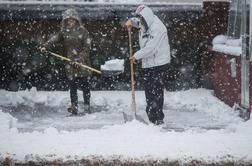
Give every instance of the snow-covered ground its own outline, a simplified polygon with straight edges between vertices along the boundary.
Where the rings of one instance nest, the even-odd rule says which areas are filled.
[[[48,160],[61,159],[64,161],[72,159],[76,160],[84,158],[91,158],[95,156],[100,156],[106,159],[120,158],[120,160],[136,159],[145,161],[148,160],[159,160],[180,161],[197,160],[209,162],[230,161],[252,162],[252,120],[245,122],[237,116],[236,112],[212,95],[212,91],[203,89],[196,89],[184,91],[172,92],[165,92],[165,101],[164,108],[166,125],[162,127],[150,124],[146,125],[135,120],[124,124],[122,112],[131,113],[131,93],[128,91],[92,91],[92,109],[94,113],[79,117],[67,117],[67,109],[69,102],[69,92],[44,92],[33,89],[30,91],[22,91],[16,92],[0,91],[0,132],[0,157],[2,160],[7,157],[20,161],[44,159]],[[136,91],[137,109],[137,113],[147,121],[146,115],[144,111],[145,107],[145,97],[142,91]],[[79,91],[79,100],[82,101],[82,95]],[[82,102],[79,108],[82,109]]]

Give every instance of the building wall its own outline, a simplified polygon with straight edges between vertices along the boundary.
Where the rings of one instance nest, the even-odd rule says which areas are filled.
[[[214,91],[216,96],[227,104],[232,107],[236,104],[242,105],[241,104],[241,60],[240,56],[229,55],[217,52],[214,52],[215,62],[214,69],[214,73],[215,73],[213,78],[214,86]],[[232,77],[231,65],[231,61],[235,61],[236,67],[236,76]],[[250,75],[250,79],[249,80],[251,86],[252,82],[252,75]],[[249,91],[250,94],[252,94],[252,87],[250,86]],[[249,100],[250,102],[250,107],[252,104],[252,98],[251,96]],[[250,62],[250,74],[252,71],[252,65]]]
[[[204,88],[208,88],[212,89],[213,85],[212,81],[214,72],[214,66],[215,60],[214,55],[211,51],[213,38],[218,35],[227,33],[228,21],[229,8],[230,2],[226,1],[221,1],[205,0],[203,3],[203,15],[200,27],[200,35],[201,40],[199,44],[200,45],[201,63],[201,84]]]
[[[241,69],[240,56],[226,55],[222,53],[214,52],[214,57],[215,61],[214,66],[214,90],[215,94],[218,98],[222,100],[230,106],[232,107],[235,103],[240,105],[241,97]],[[232,77],[231,65],[231,61],[235,61],[236,69],[236,76]]]

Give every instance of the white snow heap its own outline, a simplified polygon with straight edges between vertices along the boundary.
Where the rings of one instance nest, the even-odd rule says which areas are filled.
[[[228,38],[226,37],[228,36],[223,35],[219,35],[215,37],[212,42],[213,45],[218,44],[225,44]]]
[[[242,45],[242,39],[240,38],[238,39],[229,39],[226,41],[226,45],[231,46],[237,47]]]
[[[0,111],[0,133],[2,133],[6,131],[7,129],[7,131],[12,128],[16,127],[17,121],[17,119],[13,117],[8,113],[3,113],[1,109]]]
[[[1,106],[6,105],[19,106],[17,105],[23,104],[33,107],[35,103],[36,104],[44,104],[48,106],[57,106],[63,104],[60,102],[64,102],[68,97],[63,95],[56,96],[48,95],[50,94],[49,90],[48,92],[38,93],[38,92],[34,86],[32,89],[23,91],[16,92],[12,92],[6,93],[6,91],[4,90],[0,90],[0,104]]]
[[[122,59],[115,59],[107,61],[106,61],[104,65],[101,65],[101,70],[105,70],[118,71],[122,71],[123,73],[124,69],[124,60]]]
[[[215,37],[212,42],[213,46],[213,49],[211,50],[215,51],[231,55],[240,56],[242,52],[242,46],[241,48],[242,42],[241,38],[239,39],[229,39],[227,36],[223,35],[219,35]]]

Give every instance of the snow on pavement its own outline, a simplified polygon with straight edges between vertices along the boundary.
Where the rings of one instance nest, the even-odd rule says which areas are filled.
[[[33,89],[30,91],[24,91],[14,92],[0,91],[0,105],[3,111],[0,112],[0,158],[10,156],[15,159],[22,161],[26,160],[28,155],[38,156],[49,160],[57,158],[66,160],[70,158],[74,159],[92,156],[103,156],[105,159],[115,155],[125,158],[147,159],[151,158],[156,159],[167,159],[171,160],[190,159],[196,159],[208,161],[218,161],[226,159],[248,161],[252,161],[252,119],[244,123],[231,108],[213,96],[212,91],[201,89],[195,89],[186,91],[170,92],[165,92],[165,104],[164,109],[165,115],[166,129],[156,126],[150,124],[146,125],[137,121],[123,123],[122,112],[130,112],[131,96],[130,92],[124,91],[92,91],[92,106],[100,111],[80,117],[66,117],[66,109],[69,102],[68,92],[38,92]],[[144,110],[145,106],[144,92],[136,91],[137,108],[138,114],[142,116],[147,120]],[[29,108],[33,114],[28,114],[21,110],[25,114],[19,114],[19,108]],[[35,113],[40,111],[38,105],[49,108],[42,113]],[[30,131],[19,130],[24,128]],[[22,115],[28,116],[22,119]],[[34,112],[33,108],[39,109]],[[79,97],[80,102],[83,99]]]

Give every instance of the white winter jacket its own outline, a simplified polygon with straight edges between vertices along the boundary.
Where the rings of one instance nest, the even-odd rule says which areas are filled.
[[[134,55],[137,60],[141,59],[142,61],[142,68],[147,68],[159,66],[164,65],[168,63],[170,63],[170,48],[168,40],[167,30],[165,26],[157,16],[153,14],[152,10],[148,7],[144,5],[142,5],[137,8],[136,13],[141,15],[145,20],[148,27],[147,31],[146,31],[144,26],[141,26],[139,33],[139,40],[140,50],[135,53]],[[133,25],[136,24],[136,19],[132,19],[133,23]]]

